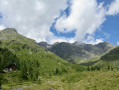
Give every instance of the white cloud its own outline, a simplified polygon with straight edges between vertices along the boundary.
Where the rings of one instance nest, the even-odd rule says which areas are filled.
[[[115,15],[119,13],[119,0],[116,0],[114,1],[110,4],[109,9],[107,12],[107,15]]]
[[[117,45],[119,45],[119,41],[117,41]]]
[[[89,43],[95,43],[103,41],[103,39],[95,39],[93,36],[93,35],[98,28],[100,28],[101,24],[105,21],[105,17],[107,12],[105,8],[103,7],[103,3],[97,4],[97,0],[70,0],[71,5],[70,10],[71,8],[70,14],[67,18],[65,14],[64,14],[56,21],[56,25],[55,26],[57,30],[57,32],[61,32],[65,33],[70,32],[75,29],[76,29],[75,36],[74,38],[58,37],[53,34],[50,30],[50,28],[56,17],[59,17],[60,13],[60,10],[65,10],[67,7],[67,0],[0,0],[0,14],[1,12],[3,16],[1,20],[3,26],[0,26],[0,29],[4,27],[16,28],[20,34],[21,34],[34,39],[38,42],[41,41],[48,41],[49,43],[53,43],[58,41],[61,42],[72,42],[77,41]],[[109,10],[107,15],[112,15],[118,13],[119,5],[118,6],[119,0],[116,0],[110,5]],[[85,37],[87,34],[89,35],[87,39],[85,39]]]
[[[92,36],[89,35],[85,41],[83,42],[89,44],[94,44],[92,45],[100,43],[104,41],[102,38],[98,39],[96,39]]]
[[[54,44],[56,42],[65,42],[74,43],[75,42],[74,38],[70,38],[60,37],[53,36],[48,38],[50,40],[48,40],[50,44]]]
[[[66,15],[61,16],[60,20],[59,18],[58,20],[55,27],[56,27],[56,28],[59,32],[63,32],[65,33],[70,32],[75,29],[76,29],[76,33],[74,34],[76,34],[75,39],[77,41],[83,41],[86,35],[86,34],[90,34],[89,35],[94,33],[100,26],[104,21],[105,19],[105,9],[102,7],[103,3],[101,3],[98,5],[96,1],[97,0],[71,0],[71,9],[70,14],[67,18]]]
[[[2,20],[2,24],[6,27],[16,28],[17,29],[19,33],[31,38],[35,39],[36,41],[40,41],[44,40],[45,41],[47,37],[49,37],[53,35],[51,31],[50,33],[50,27],[54,21],[54,18],[58,17],[59,13],[60,15],[60,10],[64,10],[67,6],[67,0],[0,0],[0,12],[1,12],[3,16]]]
[[[6,28],[2,25],[0,25],[0,31],[4,29]]]

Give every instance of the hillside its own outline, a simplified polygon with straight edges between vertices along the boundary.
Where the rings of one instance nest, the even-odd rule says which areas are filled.
[[[7,28],[7,29],[0,31],[0,41],[9,42],[16,41],[22,43],[28,44],[31,45],[35,45],[36,47],[35,43],[36,44],[35,40],[29,39],[31,38],[26,38],[26,37],[19,34],[18,33],[14,28]]]
[[[16,30],[11,28],[9,28],[1,31],[0,32],[0,46],[1,48],[5,48],[9,50],[14,55],[18,58],[19,63],[16,63],[17,64],[18,68],[18,70],[19,70],[24,74],[22,74],[24,79],[28,79],[37,80],[39,75],[44,76],[55,75],[64,73],[69,71],[73,69],[71,68],[69,63],[62,59],[57,56],[49,51],[48,51],[45,49],[41,47],[33,40],[25,37],[19,34],[18,34]],[[9,58],[5,60],[8,60],[13,63],[15,63],[15,62],[10,61],[11,59],[9,60],[10,57],[8,56]],[[7,52],[6,55],[8,55]]]
[[[80,71],[84,70],[84,68],[78,65],[74,65],[62,59],[53,53],[41,47],[33,40],[19,34],[18,34],[16,30],[12,28],[10,28],[0,31],[0,65],[1,69],[0,76],[1,74],[0,81],[1,82],[2,82],[3,85],[2,85],[4,89],[7,88],[7,90],[8,90],[14,87],[15,86],[20,85],[18,84],[24,85],[24,82],[32,81],[36,81],[40,83],[40,79],[42,78],[54,76],[61,75],[67,73],[78,71]],[[7,70],[6,66],[7,67],[14,64],[16,65],[15,67],[17,68],[13,69],[13,72],[10,72],[10,70],[4,72],[8,72],[4,74],[3,71],[4,69]],[[1,81],[3,79],[2,77],[3,75],[5,80]],[[15,73],[14,71],[15,69]],[[4,64],[1,64],[2,63]]]
[[[119,46],[115,48],[108,53],[101,57],[100,59],[104,61],[112,61],[119,60]]]
[[[93,58],[86,62],[81,63],[81,65],[87,66],[98,67],[104,69],[112,69],[110,70],[115,69],[119,69],[119,46],[116,47],[107,53],[101,56],[102,57]]]
[[[2,70],[11,64],[16,63],[18,66],[19,64],[19,58],[17,58],[17,56],[12,53],[12,52],[5,48],[0,48],[0,72],[2,72]]]
[[[119,69],[119,46],[113,49],[109,52],[104,55],[95,63],[94,64],[93,66],[98,66],[102,68],[113,69]]]
[[[15,64],[19,65],[19,59],[15,56],[17,55],[15,55],[7,49],[5,48],[0,48],[0,90],[1,88],[2,81],[3,79],[3,75],[2,75],[4,68],[8,67],[10,64],[17,63]],[[18,68],[18,67],[19,66],[15,67]]]
[[[29,87],[25,89],[32,89],[37,90],[41,89],[45,90],[50,89],[56,89],[60,90],[62,87],[62,90],[67,90],[72,89],[76,90],[81,89],[90,89],[88,90],[97,89],[113,89],[118,88],[118,80],[114,79],[116,76],[118,79],[118,70],[116,75],[115,72],[117,72],[112,70],[115,69],[116,71],[119,65],[118,61],[119,47],[115,48],[116,49],[110,50],[116,46],[110,44],[107,42],[100,43],[95,45],[74,43],[72,44],[63,42],[61,43],[55,43],[54,45],[50,45],[45,42],[43,42],[39,44],[37,43],[33,40],[19,34],[18,34],[16,30],[11,28],[9,28],[4,30],[0,31],[0,86],[2,85],[3,90],[9,90],[13,88],[28,86]],[[12,64],[16,64],[15,69],[12,70],[14,71],[3,72],[7,67],[11,65]],[[85,67],[75,64],[73,64],[75,59],[85,61],[84,65]],[[100,60],[99,59],[98,55],[101,55],[105,53],[108,53],[103,56],[102,56]],[[84,60],[88,58],[90,58],[91,63]],[[114,76],[113,77],[111,76],[105,77],[110,74]],[[68,59],[71,63],[67,62]],[[103,78],[99,77],[103,75]],[[63,60],[62,58],[66,59],[67,60]],[[110,88],[108,86],[111,84]],[[115,82],[115,84],[111,83]],[[111,50],[110,52],[107,51]],[[86,67],[89,66],[89,68]],[[102,85],[105,84],[105,86]],[[99,68],[94,68],[97,67]]]

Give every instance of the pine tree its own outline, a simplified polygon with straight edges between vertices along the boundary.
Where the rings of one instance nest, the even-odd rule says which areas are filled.
[[[110,69],[113,70],[113,69],[112,65]]]
[[[95,67],[91,67],[91,71],[95,70]]]
[[[0,88],[1,90],[3,76],[2,72],[3,70],[3,59],[1,55],[0,60]]]
[[[110,70],[110,67],[109,64],[107,69]]]
[[[36,63],[36,67],[40,67],[40,65],[37,59]]]
[[[27,74],[28,76],[27,71],[26,65],[23,65],[22,69],[21,70],[21,74],[23,75],[21,75],[23,79],[27,79],[26,80],[28,79]]]
[[[100,70],[100,67],[97,67],[97,70]]]
[[[90,71],[90,67],[88,65],[87,70],[88,71]]]
[[[52,75],[50,71],[49,72],[49,77],[53,76]]]
[[[56,70],[55,74],[58,75],[59,73],[59,69],[57,67]]]
[[[32,66],[30,66],[28,71],[29,75],[29,79],[32,79],[33,77],[33,70]]]
[[[2,88],[1,85],[2,87],[2,82],[3,76],[1,72],[0,74],[0,89]]]

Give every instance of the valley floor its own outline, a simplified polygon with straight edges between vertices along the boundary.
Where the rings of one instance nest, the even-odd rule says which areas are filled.
[[[119,71],[115,70],[101,70],[99,71],[89,71],[79,72],[67,74],[60,76],[55,76],[43,78],[41,76],[41,84],[35,84],[28,82],[31,84],[27,84],[25,85],[24,83],[24,86],[29,86],[31,87],[27,87],[22,90],[119,90]],[[5,89],[5,85],[3,85],[3,90],[10,90],[6,88]]]

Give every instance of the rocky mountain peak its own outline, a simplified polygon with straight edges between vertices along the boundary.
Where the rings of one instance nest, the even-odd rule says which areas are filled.
[[[111,44],[107,41],[103,42],[106,44]]]
[[[107,52],[114,47],[115,47],[115,46],[106,41],[104,42],[102,42],[94,45],[92,44],[88,44],[77,42],[71,43],[63,42],[51,45],[49,45],[45,42],[40,42],[40,43],[39,45],[49,50],[57,55],[62,58],[66,60],[71,60],[72,58],[76,60],[84,59],[88,59],[93,57],[94,56],[99,56]]]
[[[2,30],[2,32],[7,33],[17,33],[18,34],[17,30],[13,28],[9,28]]]
[[[52,46],[50,45],[46,42],[42,41],[43,42],[40,42],[37,44],[47,49],[48,48]]]
[[[107,47],[114,47],[116,46],[111,44],[107,41],[103,42],[102,42],[96,45],[96,46],[104,48]]]

